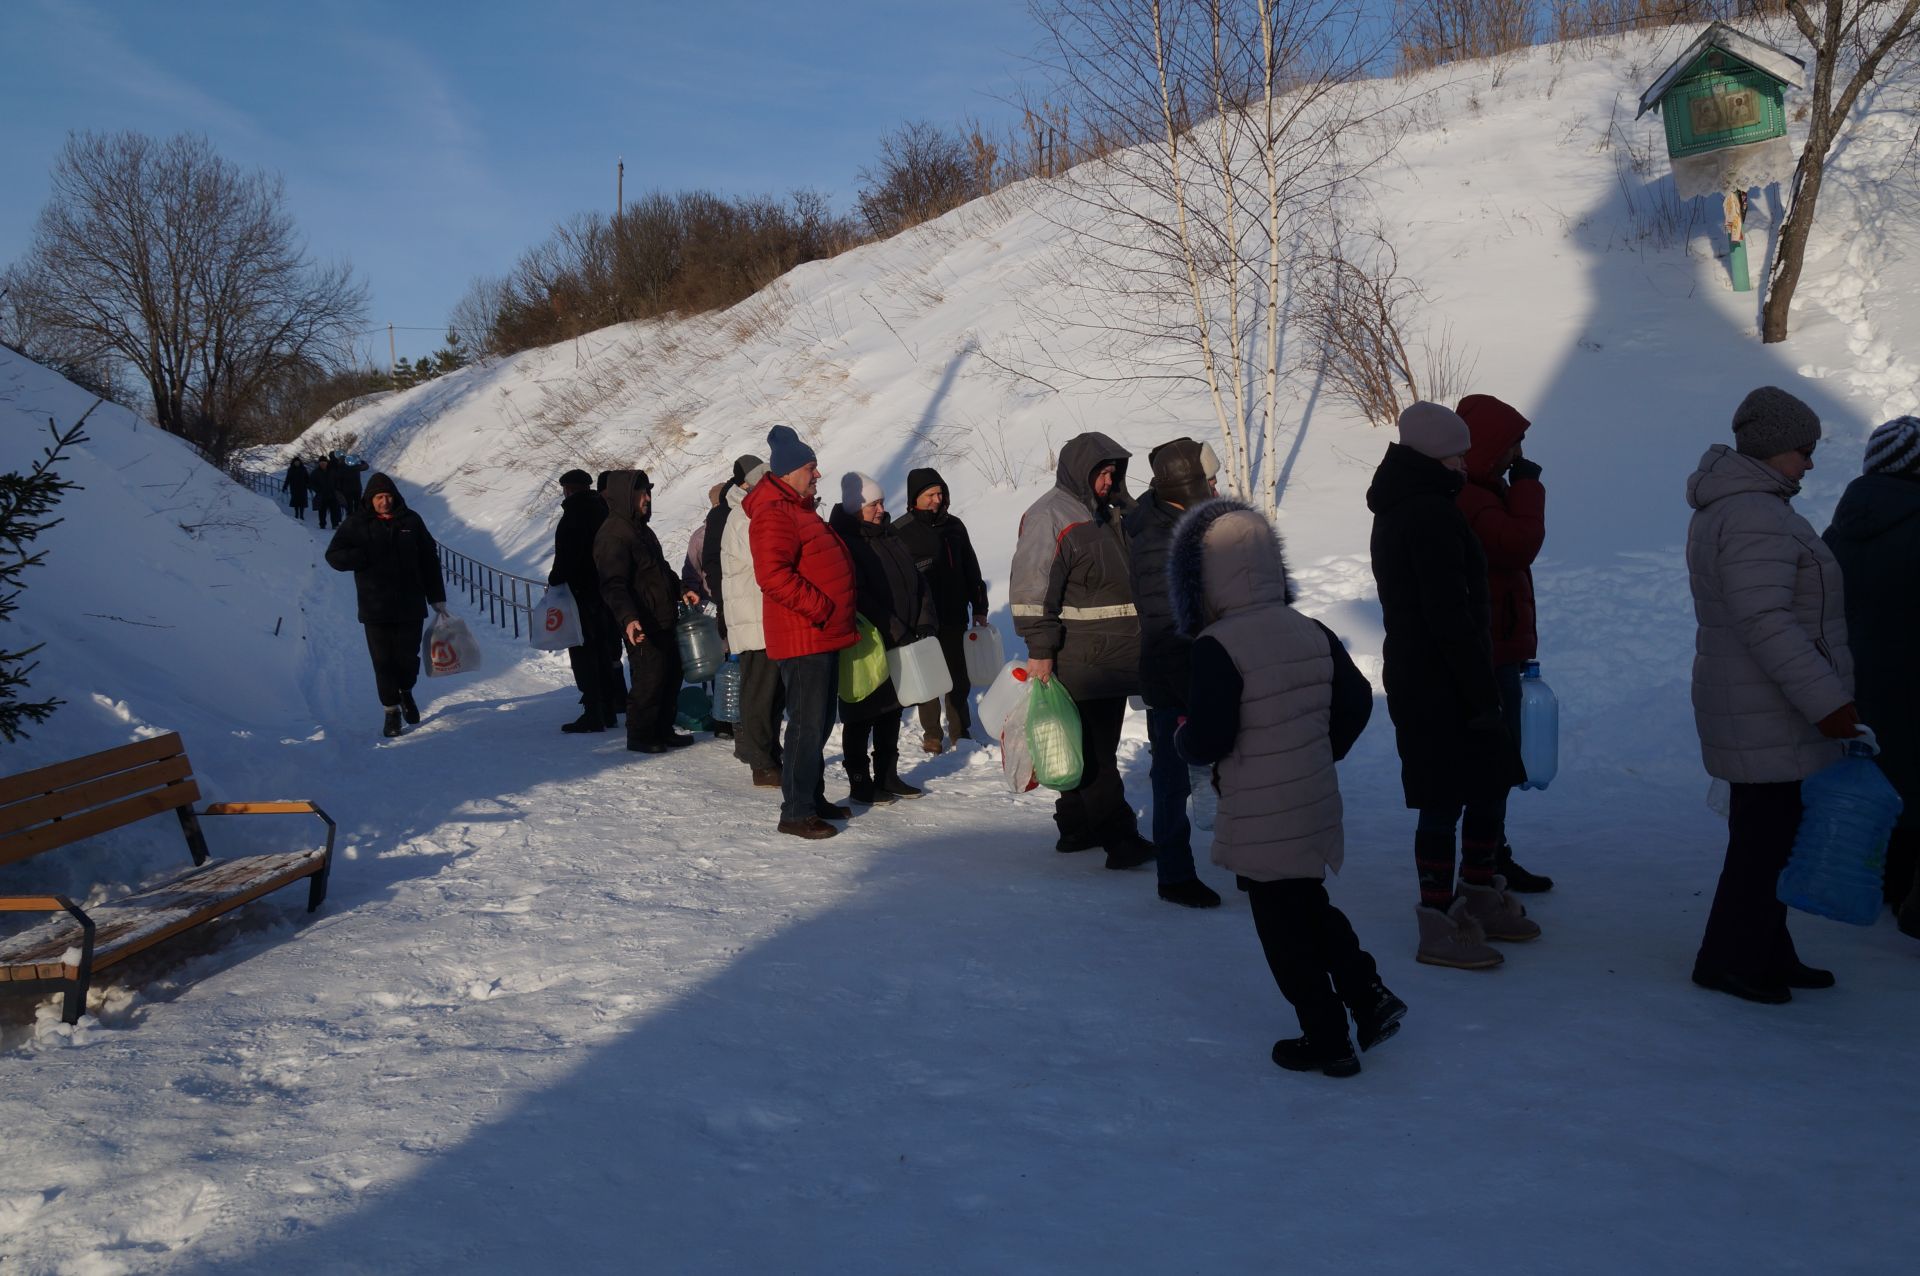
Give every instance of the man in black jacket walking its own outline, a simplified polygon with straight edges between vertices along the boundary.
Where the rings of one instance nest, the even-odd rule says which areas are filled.
[[[985,623],[989,611],[986,586],[965,525],[950,512],[951,492],[939,472],[929,467],[911,470],[908,479],[908,508],[893,523],[930,587],[938,619],[937,635],[953,684],[946,698],[947,734],[955,744],[970,735],[969,680],[966,667],[965,642],[968,625]],[[943,751],[940,700],[919,706],[923,750],[936,754]]]
[[[555,558],[546,583],[567,585],[579,611],[583,643],[568,649],[573,676],[581,695],[581,717],[560,727],[566,733],[594,733],[618,725],[618,716],[627,693],[621,665],[619,633],[601,595],[599,577],[594,558],[595,537],[607,514],[606,503],[592,488],[592,479],[584,470],[573,469],[559,479],[563,493],[562,514],[555,530]]]
[[[694,737],[673,731],[682,668],[675,628],[680,591],[678,580],[649,524],[653,486],[643,470],[615,470],[608,475],[605,490],[607,516],[595,534],[594,557],[602,597],[626,645],[631,684],[627,710],[627,748],[652,754],[692,744]]]
[[[384,736],[400,736],[403,722],[416,725],[422,717],[411,692],[419,674],[423,624],[429,607],[444,615],[446,595],[435,542],[419,515],[407,507],[391,478],[376,472],[367,486],[367,500],[337,529],[326,552],[326,560],[335,570],[354,574],[358,618],[364,626],[377,689],[385,713]]]
[[[1147,704],[1153,800],[1152,839],[1157,851],[1158,893],[1161,899],[1195,908],[1217,907],[1221,897],[1197,877],[1186,805],[1192,792],[1189,766],[1175,747],[1174,735],[1188,707],[1191,639],[1180,632],[1174,620],[1166,565],[1176,524],[1187,510],[1217,494],[1204,470],[1200,443],[1184,436],[1155,448],[1148,456],[1153,475],[1148,492],[1122,522],[1129,537],[1129,577],[1140,626],[1140,685]]]

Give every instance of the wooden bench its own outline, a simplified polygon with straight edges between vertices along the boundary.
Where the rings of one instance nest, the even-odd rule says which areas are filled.
[[[60,895],[0,896],[0,913],[41,911],[65,914],[0,941],[0,986],[56,982],[66,987],[62,1019],[71,1025],[79,1020],[93,974],[190,928],[303,878],[309,880],[309,913],[324,900],[335,837],[334,821],[308,801],[213,803],[197,813],[192,806],[201,796],[179,734],[166,735],[0,779],[0,865],[12,864],[169,811],[176,813],[193,865],[139,892],[86,911]],[[326,824],[325,846],[321,849],[211,860],[198,817],[246,814],[312,814]]]

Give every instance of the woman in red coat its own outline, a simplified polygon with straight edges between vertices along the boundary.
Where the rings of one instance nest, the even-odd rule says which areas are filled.
[[[1511,406],[1488,394],[1463,397],[1456,410],[1469,427],[1473,444],[1466,457],[1467,480],[1456,501],[1487,558],[1494,663],[1500,691],[1503,718],[1516,743],[1519,737],[1520,681],[1526,663],[1536,658],[1538,645],[1532,565],[1545,539],[1545,493],[1539,465],[1523,457],[1522,440],[1531,422]],[[1516,863],[1504,833],[1505,794],[1499,799],[1502,833],[1496,864],[1510,891],[1537,893],[1551,889],[1553,879],[1529,872]]]
[[[755,578],[761,590],[767,655],[778,668],[786,697],[787,726],[782,761],[782,805],[779,832],[814,839],[834,836],[838,830],[824,821],[849,818],[850,808],[825,801],[823,751],[835,718],[839,651],[856,643],[854,566],[846,546],[816,512],[819,470],[815,454],[788,426],[775,426],[769,434],[769,474],[749,494],[742,507],[750,519],[749,541]]]

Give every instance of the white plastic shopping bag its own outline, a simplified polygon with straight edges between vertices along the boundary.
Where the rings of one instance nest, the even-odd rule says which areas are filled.
[[[578,605],[567,584],[550,584],[531,613],[530,640],[535,650],[556,651],[584,644],[584,640]]]
[[[1003,776],[1011,792],[1021,794],[1036,788],[1038,784],[1027,740],[1026,723],[1028,700],[1024,696],[1014,703],[1014,707],[1008,711],[1000,727],[1000,737],[1002,741]]]
[[[434,677],[477,671],[481,666],[481,653],[477,639],[464,621],[449,614],[434,618],[423,639],[422,657],[427,676]]]

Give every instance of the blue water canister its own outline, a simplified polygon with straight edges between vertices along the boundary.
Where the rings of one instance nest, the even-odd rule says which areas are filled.
[[[1777,881],[1777,898],[1788,907],[1856,925],[1871,925],[1877,920],[1883,904],[1883,877],[1886,846],[1903,806],[1900,796],[1872,759],[1875,747],[1858,740],[1847,745],[1847,757],[1801,782],[1803,812],[1789,862]]]
[[[712,715],[716,721],[738,723],[741,719],[741,710],[743,674],[737,655],[729,655],[716,676]]]
[[[1558,703],[1554,692],[1542,678],[1538,660],[1529,660],[1526,665],[1520,685],[1521,709],[1520,748],[1527,778],[1520,788],[1545,790],[1558,773]]]

